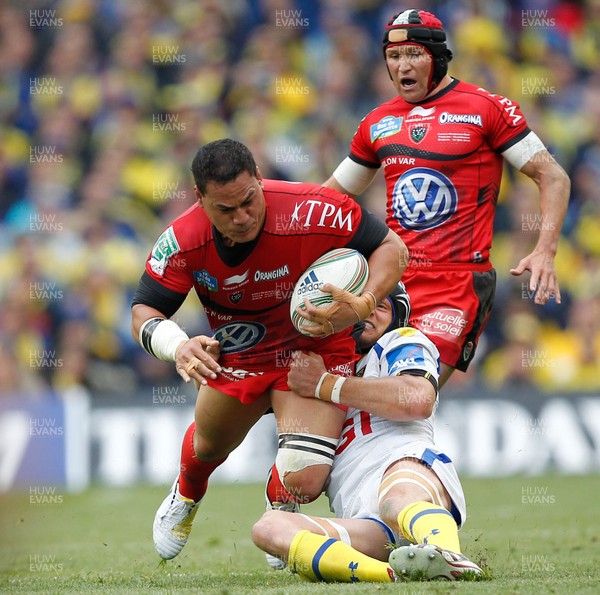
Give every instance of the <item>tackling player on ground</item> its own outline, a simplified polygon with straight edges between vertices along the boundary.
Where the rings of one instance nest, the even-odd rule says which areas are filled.
[[[309,501],[319,496],[329,472],[345,414],[341,409],[318,401],[310,403],[291,392],[286,382],[291,352],[301,348],[321,353],[329,369],[346,376],[352,373],[356,356],[349,328],[359,320],[364,320],[400,279],[407,253],[399,237],[347,196],[319,185],[263,180],[248,148],[236,141],[225,139],[207,144],[198,151],[192,165],[197,203],[174,221],[159,238],[150,255],[133,300],[132,333],[144,349],[159,359],[173,362],[182,379],[199,383],[194,422],[188,429],[183,440],[180,474],[156,515],[154,525],[154,544],[161,558],[174,558],[186,544],[198,504],[206,491],[210,475],[242,441],[249,430],[270,406],[274,409],[280,436],[276,467],[287,489]],[[293,326],[289,314],[290,293],[297,279],[312,262],[332,248],[352,247],[367,257],[371,273],[361,297],[343,291],[329,308],[308,307],[302,317],[319,324],[309,329],[313,337],[302,336]],[[190,337],[171,319],[192,289],[198,294],[214,335]]]
[[[413,302],[411,324],[429,336],[440,350],[442,364],[440,387],[456,369],[466,371],[474,355],[478,339],[487,321],[494,298],[496,274],[489,260],[495,211],[504,159],[532,179],[539,188],[542,222],[536,247],[509,272],[516,276],[530,270],[530,288],[537,304],[545,304],[552,295],[560,304],[560,292],[554,263],[560,232],[567,208],[570,186],[568,177],[527,124],[526,119],[514,101],[453,78],[447,74],[448,64],[452,58],[440,20],[431,13],[415,9],[408,9],[394,16],[387,25],[383,39],[383,51],[387,69],[398,96],[374,109],[361,121],[350,146],[350,152],[325,184],[355,197],[366,189],[379,168],[383,166],[387,190],[387,224],[403,239],[409,250],[410,260],[402,279]]]
[[[411,311],[405,291],[400,286],[388,299],[382,301],[367,320],[357,342],[365,355],[357,365],[357,372],[362,378],[346,378],[337,394],[331,389],[337,378],[327,372],[321,357],[313,353],[300,355],[289,373],[288,384],[302,396],[340,403],[349,407],[326,490],[335,519],[320,518],[280,511],[267,511],[253,529],[253,539],[260,548],[287,563],[291,570],[312,581],[363,581],[390,582],[399,578],[464,578],[466,572],[477,578],[482,571],[461,553],[458,532],[467,517],[462,487],[450,458],[435,447],[433,435],[433,414],[438,399],[439,354],[434,344],[418,330],[404,327]],[[414,545],[400,546],[390,554],[389,543],[399,545],[401,537]]]

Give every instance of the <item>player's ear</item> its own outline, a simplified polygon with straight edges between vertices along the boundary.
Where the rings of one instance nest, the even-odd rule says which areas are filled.
[[[194,186],[194,191],[195,195],[200,207],[203,207],[203,196],[197,186]]]
[[[258,165],[256,168],[256,177],[259,182],[259,183],[262,188],[262,182],[263,178],[259,168],[258,169]]]

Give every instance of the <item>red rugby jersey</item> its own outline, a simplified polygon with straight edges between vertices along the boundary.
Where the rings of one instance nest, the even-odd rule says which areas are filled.
[[[373,233],[355,235],[364,217],[360,206],[350,198],[327,188],[314,184],[264,180],[266,218],[263,229],[253,246],[241,247],[250,252],[244,257],[239,247],[226,248],[202,209],[196,204],[175,220],[159,237],[146,263],[146,273],[164,287],[180,294],[187,294],[193,286],[202,303],[215,337],[221,344],[221,364],[249,371],[262,371],[289,366],[293,350],[301,349],[324,353],[329,342],[340,338],[340,333],[331,339],[315,339],[303,336],[291,324],[289,309],[293,287],[304,271],[319,257],[331,249],[349,246],[357,249],[373,243]],[[387,231],[377,230],[376,246],[381,241]],[[354,344],[347,330],[346,334],[353,354]]]
[[[376,168],[383,165],[388,198],[386,223],[402,238],[409,250],[411,259],[409,266],[487,262],[492,242],[493,222],[503,166],[501,153],[530,133],[525,118],[516,103],[470,84],[455,80],[451,84],[433,97],[418,104],[408,103],[399,96],[374,109],[361,122],[351,144],[350,158],[359,164]]]

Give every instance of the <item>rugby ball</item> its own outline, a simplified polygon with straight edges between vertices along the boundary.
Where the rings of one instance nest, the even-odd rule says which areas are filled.
[[[329,251],[314,262],[301,276],[295,284],[291,298],[290,309],[290,317],[295,328],[302,334],[309,335],[306,331],[300,328],[301,325],[315,326],[318,324],[303,318],[296,310],[297,306],[304,310],[304,298],[308,299],[310,303],[318,307],[325,307],[333,302],[331,294],[320,291],[321,286],[328,283],[357,295],[361,294],[368,280],[369,270],[367,261],[361,253],[352,249],[342,248]]]

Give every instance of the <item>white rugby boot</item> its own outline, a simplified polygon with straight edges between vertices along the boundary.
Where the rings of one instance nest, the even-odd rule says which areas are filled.
[[[192,528],[192,524],[200,503],[184,497],[179,493],[177,477],[169,493],[156,512],[153,525],[153,539],[155,548],[160,557],[166,560],[170,560],[178,555],[186,544]]]
[[[464,555],[451,552],[430,544],[418,544],[416,545],[402,546],[393,550],[389,557],[389,564],[400,579],[419,580],[427,579],[429,580],[440,579],[453,580],[480,579],[482,575],[482,570]]]
[[[271,502],[267,494],[267,487],[271,478],[271,472],[270,470],[265,487],[265,492],[266,510],[277,510],[285,512],[298,513],[300,512],[300,504],[293,502]],[[286,562],[278,557],[265,553],[265,556],[268,564],[275,570],[284,570],[287,566]]]

